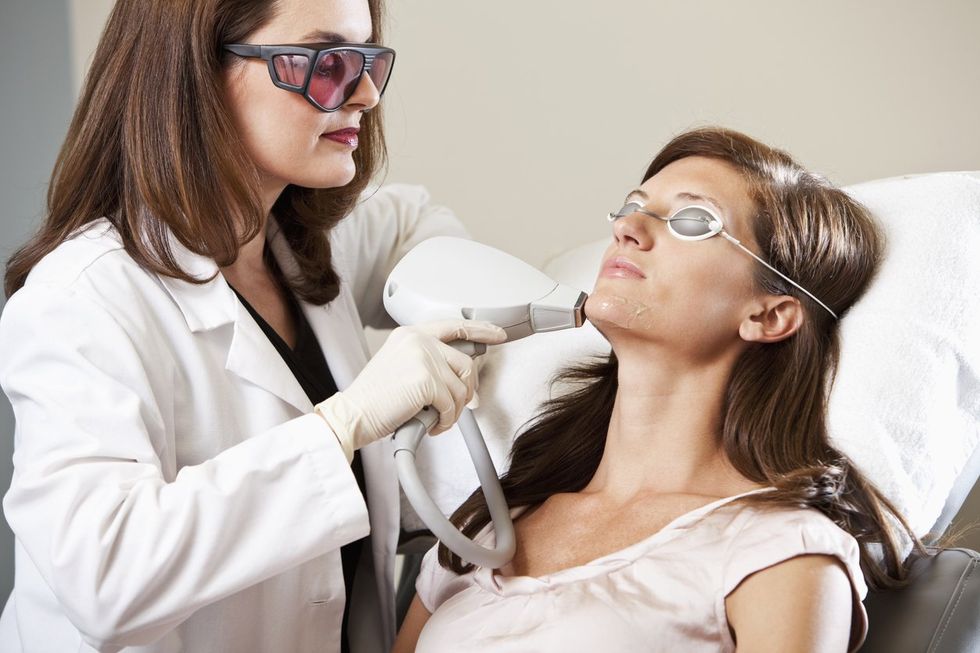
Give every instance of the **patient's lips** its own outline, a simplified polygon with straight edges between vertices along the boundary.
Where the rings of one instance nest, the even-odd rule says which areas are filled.
[[[605,277],[642,279],[647,277],[638,266],[625,257],[618,256],[610,259],[603,265],[600,276]]]

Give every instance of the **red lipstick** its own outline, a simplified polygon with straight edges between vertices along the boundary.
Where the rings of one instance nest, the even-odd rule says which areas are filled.
[[[358,140],[359,128],[346,128],[323,134],[322,133],[321,138],[325,138],[345,145],[352,148],[356,148],[358,145]]]

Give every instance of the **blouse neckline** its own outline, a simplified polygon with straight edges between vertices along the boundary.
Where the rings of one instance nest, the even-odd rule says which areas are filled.
[[[655,546],[674,537],[681,531],[712,511],[736,500],[753,494],[770,491],[775,488],[768,487],[756,489],[719,499],[682,514],[651,535],[622,549],[610,553],[585,563],[536,577],[528,576],[504,576],[487,567],[479,567],[474,571],[473,581],[486,591],[503,596],[537,593],[546,589],[606,574],[631,564]],[[521,507],[511,511],[512,518],[521,515],[528,507]],[[493,525],[489,525],[480,539],[494,537],[489,530]]]

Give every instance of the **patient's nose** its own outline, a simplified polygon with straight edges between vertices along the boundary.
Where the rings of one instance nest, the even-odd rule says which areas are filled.
[[[616,219],[613,225],[613,232],[614,238],[620,246],[629,246],[644,250],[650,249],[654,243],[649,228],[650,219],[638,212],[634,212]]]

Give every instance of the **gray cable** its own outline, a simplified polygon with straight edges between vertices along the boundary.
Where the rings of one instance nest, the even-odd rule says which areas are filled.
[[[403,491],[421,520],[427,525],[434,535],[452,551],[468,562],[493,569],[500,568],[513,558],[516,548],[514,528],[497,473],[478,424],[469,409],[463,409],[458,423],[477,473],[490,512],[496,538],[496,546],[492,549],[478,545],[464,535],[446,518],[427,492],[417,472],[415,452],[430,427],[437,419],[436,410],[426,408],[396,431],[394,436],[396,468]]]

